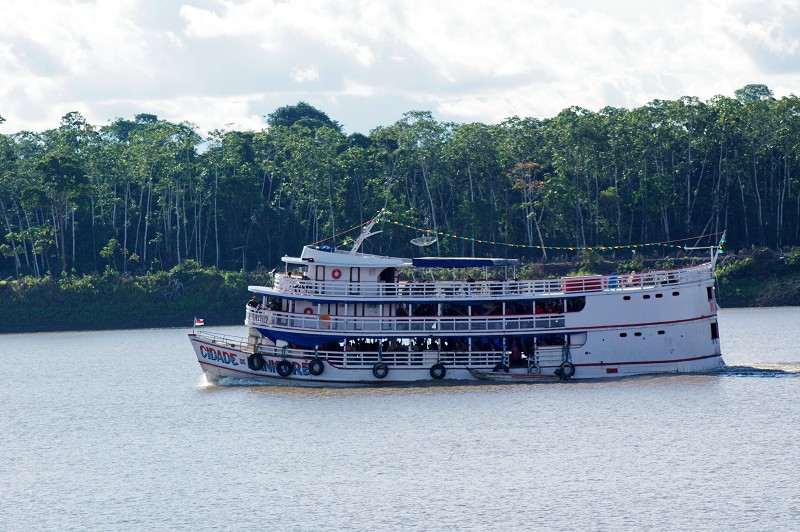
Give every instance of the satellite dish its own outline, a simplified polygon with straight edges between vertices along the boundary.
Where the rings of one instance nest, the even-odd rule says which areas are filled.
[[[415,245],[421,247],[425,247],[433,244],[437,242],[438,238],[433,236],[421,236],[423,237],[418,237],[411,240],[410,242]]]

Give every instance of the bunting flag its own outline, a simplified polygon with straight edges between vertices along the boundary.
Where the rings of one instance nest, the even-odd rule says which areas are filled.
[[[377,220],[420,232],[445,237],[486,244],[526,249],[537,249],[567,251],[600,251],[622,249],[634,249],[652,247],[660,247],[680,249],[684,249],[688,246],[677,244],[675,242],[694,240],[704,237],[722,234],[722,232],[712,233],[700,236],[661,242],[657,242],[637,244],[602,246],[579,247],[577,246],[548,246],[517,244],[478,239],[478,238],[461,236],[454,234],[417,227],[384,217],[377,218]],[[724,240],[719,243],[719,252],[721,253]]]
[[[196,327],[203,326],[204,324],[204,319],[195,317],[194,320],[194,326]]]

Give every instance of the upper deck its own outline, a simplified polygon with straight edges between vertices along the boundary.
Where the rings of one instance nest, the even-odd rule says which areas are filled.
[[[249,286],[251,292],[272,297],[324,302],[344,302],[377,303],[408,302],[507,301],[564,295],[578,295],[589,292],[626,290],[671,285],[683,285],[707,280],[712,276],[710,263],[688,268],[637,273],[567,277],[555,279],[534,280],[432,281],[399,280],[395,281],[353,281],[341,279],[317,280],[286,274],[276,274],[272,287]]]

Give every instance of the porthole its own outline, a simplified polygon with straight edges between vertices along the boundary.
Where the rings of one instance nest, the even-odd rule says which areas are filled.
[[[643,299],[649,299],[650,297],[650,295],[643,295]]]
[[[663,294],[659,293],[654,296],[657,298],[662,298],[663,296]]]
[[[664,335],[665,333],[665,331],[664,330],[660,330],[656,333],[659,335]]]
[[[623,333],[625,332],[621,333],[620,332],[619,336],[625,338],[623,337],[627,337],[627,333]]]
[[[638,337],[642,336],[642,333],[640,332],[636,332],[635,331],[634,336]]]
[[[672,291],[672,296],[679,296],[680,292],[676,291],[674,291],[673,293]]]
[[[631,297],[627,295],[622,298],[627,301],[631,299]]]

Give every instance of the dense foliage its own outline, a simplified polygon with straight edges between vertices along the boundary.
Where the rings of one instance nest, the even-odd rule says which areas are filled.
[[[166,271],[188,259],[224,270],[277,266],[282,255],[298,253],[302,244],[329,237],[364,221],[384,207],[396,218],[411,224],[479,239],[545,246],[588,246],[673,240],[727,229],[729,248],[778,247],[797,243],[800,230],[800,99],[793,95],[776,100],[763,84],[741,88],[734,98],[718,96],[706,102],[690,97],[652,103],[637,109],[605,108],[598,112],[572,107],[547,120],[513,117],[495,125],[442,123],[426,112],[409,112],[394,124],[375,129],[368,135],[342,133],[342,127],[323,112],[303,103],[275,110],[263,131],[217,130],[204,140],[191,124],[167,122],[147,113],[96,128],[77,113],[68,113],[56,130],[0,135],[0,269],[1,277],[66,273],[77,276],[110,268],[123,274]],[[518,248],[492,248],[461,239],[442,239],[426,253],[542,257],[543,251]],[[417,251],[407,244],[418,233],[384,223],[385,236],[367,241],[365,250],[407,256]]]
[[[189,260],[169,270],[137,276],[121,274],[110,269],[99,275],[50,277],[37,278],[28,275],[18,280],[0,281],[0,333],[58,330],[77,330],[173,326],[190,328],[194,317],[204,318],[211,325],[242,323],[244,306],[248,298],[248,285],[264,285],[270,281],[267,273],[218,272],[211,268],[201,268],[195,261]]]

